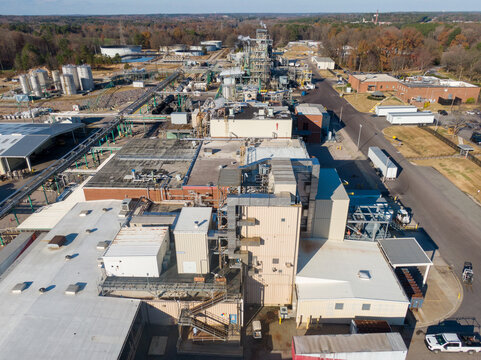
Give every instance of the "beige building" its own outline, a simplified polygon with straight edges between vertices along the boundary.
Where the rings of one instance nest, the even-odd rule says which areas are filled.
[[[241,107],[222,108],[212,115],[210,122],[210,136],[214,138],[275,138],[290,139],[292,134],[292,117],[287,107],[277,106],[279,107],[256,107],[248,105]]]
[[[392,269],[385,260],[376,242],[316,240],[301,240],[299,255],[298,272],[296,278],[296,306],[297,314],[296,318],[298,326],[305,326],[314,325],[320,322],[348,323],[352,319],[376,319],[385,320],[393,325],[402,325],[409,305],[409,301]]]

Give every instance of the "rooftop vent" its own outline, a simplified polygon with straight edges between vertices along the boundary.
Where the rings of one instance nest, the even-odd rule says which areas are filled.
[[[108,241],[101,241],[99,242],[98,242],[96,247],[98,251],[99,250],[104,250],[108,247],[109,243]]]
[[[78,284],[70,284],[65,291],[65,294],[68,295],[73,295],[77,294],[80,288]]]
[[[91,210],[82,210],[79,215],[79,216],[84,217],[90,214],[91,212]]]
[[[50,249],[54,249],[52,250],[58,249],[65,244],[67,240],[65,236],[61,235],[56,235],[49,241],[47,247]]]
[[[360,270],[358,273],[358,277],[363,280],[369,280],[371,279],[371,275],[369,270]]]
[[[16,284],[14,287],[13,287],[11,292],[14,294],[19,294],[25,290],[27,286],[25,282],[24,282]]]

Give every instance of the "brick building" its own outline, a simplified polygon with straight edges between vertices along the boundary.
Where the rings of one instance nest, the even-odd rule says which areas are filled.
[[[349,82],[354,90],[360,93],[372,92],[377,91],[395,91],[398,84],[399,84],[399,80],[389,75],[385,74],[349,74]]]
[[[319,143],[322,139],[328,133],[330,124],[330,116],[326,109],[322,105],[314,104],[303,104],[296,106],[295,111],[297,118],[297,123],[298,133],[304,136],[308,142]]]

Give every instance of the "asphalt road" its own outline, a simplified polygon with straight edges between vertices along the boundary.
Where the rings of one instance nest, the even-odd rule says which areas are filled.
[[[404,206],[412,209],[414,217],[435,243],[444,259],[453,266],[456,273],[461,274],[464,261],[472,261],[475,274],[475,280],[472,291],[464,293],[463,302],[455,317],[475,317],[481,323],[481,287],[477,275],[481,273],[481,208],[441,175],[431,169],[415,166],[405,159],[398,151],[382,134],[382,128],[386,126],[386,122],[363,113],[357,111],[333,89],[329,81],[321,78],[316,71],[312,71],[317,87],[302,98],[302,102],[318,103],[335,112],[339,118],[342,109],[342,121],[349,136],[357,144],[361,124],[360,149],[366,156],[369,146],[376,146],[388,152],[401,169],[398,179],[385,183],[392,196],[399,196]]]

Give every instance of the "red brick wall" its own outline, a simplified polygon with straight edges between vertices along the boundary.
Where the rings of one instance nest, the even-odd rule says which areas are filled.
[[[463,103],[470,98],[474,98],[477,103],[480,91],[479,87],[460,88],[450,87],[446,88],[442,87],[412,87],[402,86],[402,90],[400,90],[398,94],[401,99],[406,102],[410,102],[412,98],[420,97],[426,99],[434,99],[436,103],[440,97],[445,99],[449,99],[449,94],[451,94],[453,99],[457,97],[461,99]]]
[[[364,93],[374,91],[395,91],[399,82],[397,81],[361,81],[352,75],[349,75],[349,81],[353,89],[360,93]],[[370,85],[372,88],[370,89]]]
[[[298,130],[305,130],[305,125],[307,125],[307,129],[311,132],[307,139],[308,142],[314,142],[320,143],[322,136],[322,125],[323,115],[297,115]]]

